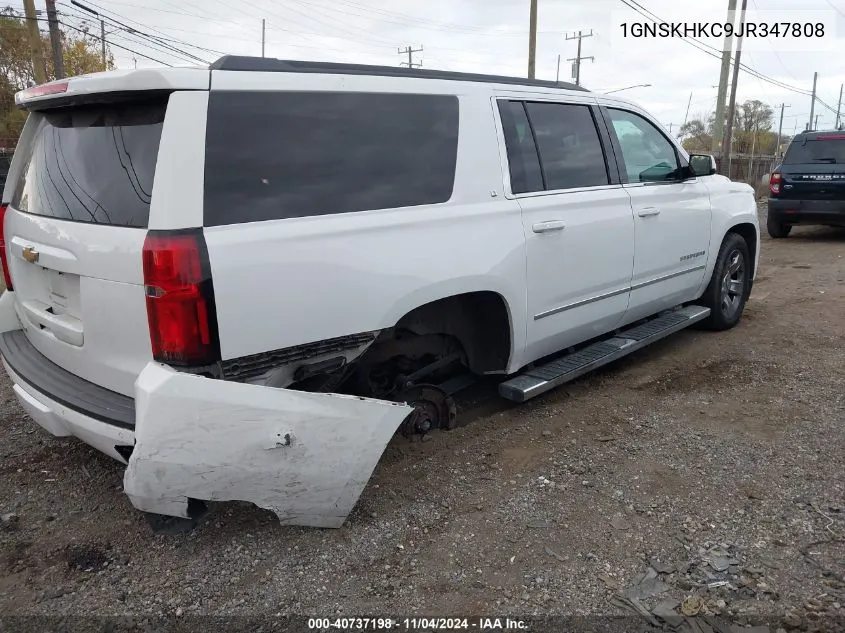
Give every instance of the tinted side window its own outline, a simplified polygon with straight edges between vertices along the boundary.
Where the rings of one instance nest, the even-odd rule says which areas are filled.
[[[211,92],[209,103],[206,146],[204,222],[206,226],[442,203],[451,198],[455,175],[458,137],[458,100],[455,96],[398,94],[303,92]]]
[[[605,185],[609,183],[607,168],[599,136],[589,106],[550,103],[530,102],[526,107],[539,151],[546,190],[554,190]]]
[[[681,174],[676,151],[674,147],[654,125],[639,115],[626,111],[615,109],[608,109],[610,119],[621,148],[624,167],[629,182],[641,182],[670,181],[679,179]]]
[[[499,100],[498,105],[503,127],[509,167],[512,192],[516,194],[543,190],[544,188],[538,155],[529,122],[522,102]]]

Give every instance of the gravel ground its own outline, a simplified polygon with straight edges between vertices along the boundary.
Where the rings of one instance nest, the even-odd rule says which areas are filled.
[[[727,334],[685,331],[591,376],[524,405],[514,407],[495,398],[493,385],[481,385],[463,405],[469,424],[452,432],[431,434],[429,442],[392,442],[349,521],[339,531],[281,527],[270,513],[239,503],[215,504],[206,524],[184,536],[153,535],[122,493],[122,467],[77,441],[52,439],[25,418],[4,374],[0,380],[0,612],[7,614],[365,614],[625,614],[636,608],[722,614],[736,622],[765,620],[786,629],[826,628],[845,615],[845,428],[843,424],[843,337],[845,333],[845,230],[806,227],[777,242],[764,237],[759,276],[741,325]]]

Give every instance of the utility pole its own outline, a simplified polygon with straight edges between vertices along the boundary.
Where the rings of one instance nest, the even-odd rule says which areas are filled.
[[[560,65],[561,57],[558,53],[557,60],[556,83],[560,82],[559,81]],[[841,100],[841,94],[840,96],[840,102]]]
[[[582,44],[582,39],[593,36],[592,29],[589,34],[583,34],[580,30],[577,35],[569,36],[565,38],[567,41],[577,39],[577,54],[575,58],[571,58],[567,60],[575,63],[573,65],[575,84],[580,86],[580,70],[581,60],[586,59],[594,61],[594,56],[581,56]]]
[[[413,61],[413,53],[420,52],[424,51],[422,45],[417,49],[412,48],[412,46],[408,46],[404,49],[398,49],[398,54],[407,54],[408,58],[408,62],[401,62],[400,65],[403,66],[407,66],[408,68],[421,67],[422,63]]]
[[[754,155],[756,148],[756,143],[758,128],[755,124],[752,139],[752,144],[748,167],[747,176],[747,180],[753,180],[752,176]]]
[[[779,125],[777,139],[777,145],[775,153],[776,156],[779,155],[782,142],[782,129],[784,114],[784,109],[789,106],[784,103],[781,104],[781,109]]]
[[[809,130],[812,127],[814,118],[814,109],[816,98],[816,93],[818,73],[815,71],[814,75],[811,106],[808,127]]]
[[[845,84],[841,84],[840,89],[840,93],[837,108],[835,127],[838,130],[840,127],[840,114],[842,102],[843,92],[843,87],[845,87]]]
[[[691,104],[693,93],[691,92],[688,103],[684,120],[684,125],[687,123],[688,119],[689,112]]]
[[[815,124],[813,128],[814,130],[818,130],[818,121],[820,114],[816,114],[815,117]]]
[[[730,158],[732,143],[733,126],[734,122],[736,103],[736,98],[741,57],[743,37],[738,37],[733,69],[731,91],[728,107],[727,115],[727,119],[722,141],[722,148],[721,171],[722,175],[730,176]],[[747,0],[743,0],[740,16],[739,25],[739,29],[743,29],[747,4]]]
[[[103,70],[107,70],[106,44],[105,24],[103,19],[100,20],[101,32],[101,51]]]
[[[670,122],[669,127],[669,132],[671,135],[672,131],[673,123]]]
[[[64,78],[65,74],[63,60],[63,51],[61,39],[61,34],[56,11],[55,0],[46,0],[46,4],[52,52],[54,68],[54,74],[56,79]]]
[[[265,56],[265,19],[262,19],[261,26],[261,57],[264,58]]]
[[[46,82],[46,71],[37,19],[34,0],[23,0],[27,25],[28,35],[31,51],[31,55],[34,71],[34,77],[37,84],[42,84]]]
[[[538,0],[530,0],[530,13],[529,20],[530,24],[529,39],[528,68],[528,79],[535,79],[536,40],[537,38],[537,14],[538,8],[537,6]]]
[[[729,76],[731,55],[733,46],[733,30],[730,34],[725,36],[721,63],[720,80],[719,82],[714,125],[714,132],[712,142],[712,152],[715,154],[721,147],[724,129],[725,115],[725,103],[727,95],[727,84]],[[726,23],[732,24],[735,22],[736,0],[728,0],[728,13]]]

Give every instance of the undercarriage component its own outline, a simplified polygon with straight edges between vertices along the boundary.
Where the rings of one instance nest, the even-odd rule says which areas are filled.
[[[400,428],[402,435],[406,437],[416,434],[424,434],[436,429],[443,430],[450,430],[456,427],[457,419],[457,412],[455,402],[451,397],[438,387],[433,385],[416,385],[399,394],[397,401],[404,402],[413,408],[413,412],[406,418]]]

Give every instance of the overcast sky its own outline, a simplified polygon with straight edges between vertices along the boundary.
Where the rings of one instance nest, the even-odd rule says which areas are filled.
[[[176,41],[171,44],[210,61],[220,55],[215,51],[248,55],[261,55],[261,18],[266,19],[266,56],[271,57],[396,65],[405,58],[396,49],[408,45],[424,49],[413,57],[427,68],[523,76],[527,75],[529,0],[96,0],[79,0],[126,24]],[[705,115],[713,109],[721,62],[678,39],[622,39],[619,23],[648,21],[620,0],[538,0],[537,78],[555,79],[558,54],[562,55],[560,80],[569,80],[571,65],[565,60],[575,56],[576,42],[564,38],[580,30],[595,34],[583,41],[582,55],[596,57],[582,64],[581,81],[588,88],[602,92],[637,84],[652,84],[619,93],[645,106],[666,125],[676,128],[684,121],[691,94],[690,118]],[[834,53],[833,39],[809,41],[801,52],[774,41],[745,41],[741,62],[775,80],[806,92],[812,88],[814,70],[819,73],[818,96],[835,110],[845,73],[845,0],[748,0],[749,16],[801,7],[801,12],[768,14],[782,18],[826,17],[834,21],[839,52]],[[811,98],[741,72],[738,101],[754,98],[775,106],[785,102],[784,133],[802,129],[809,116]],[[698,6],[694,19],[724,20],[728,0],[638,0],[637,4],[665,20],[678,20],[679,5]],[[107,23],[108,40],[173,65],[190,65],[188,60],[121,31]],[[158,63],[117,47],[112,49],[120,68],[154,66]],[[59,0],[59,7],[69,24],[79,25],[84,12],[66,0]],[[836,115],[818,103],[819,127],[832,126]],[[210,50],[189,48],[184,42]],[[11,0],[10,5],[20,7],[20,0]],[[37,8],[43,9],[43,0],[36,0]],[[721,49],[721,40],[709,41]]]

